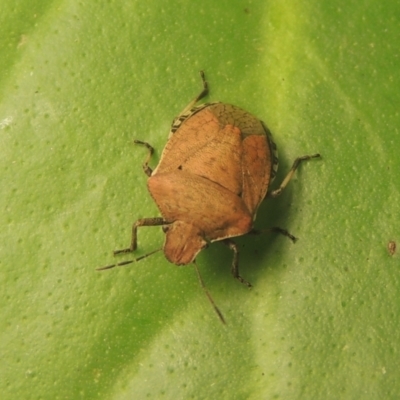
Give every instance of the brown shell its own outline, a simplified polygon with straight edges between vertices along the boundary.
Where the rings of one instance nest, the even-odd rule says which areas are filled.
[[[172,135],[164,148],[160,162],[148,180],[148,188],[164,218],[169,223],[164,227],[166,235],[164,250],[166,258],[177,265],[184,265],[193,261],[199,252],[207,243],[245,234],[250,231],[258,207],[265,196],[277,162],[273,150],[273,143],[269,136],[269,132],[257,118],[237,107],[220,103],[198,106],[173,121]]]
[[[209,198],[211,191],[215,197],[215,184],[231,193],[232,198],[239,197],[244,204],[248,214],[254,219],[257,209],[267,192],[273,170],[273,155],[269,133],[258,118],[235,106],[221,103],[213,103],[206,106],[201,106],[200,112],[195,112],[184,121],[168,141],[163,151],[160,162],[149,181],[149,189],[152,194],[164,217],[170,219],[167,210],[176,208],[178,201],[163,195],[154,188],[155,183],[151,183],[153,178],[159,175],[163,175],[163,180],[169,174],[179,174],[184,171],[186,182],[182,181],[183,177],[179,178],[179,192],[176,197],[183,196],[179,203],[181,207],[186,185],[190,186],[190,181],[197,182],[196,177],[203,177],[205,182],[210,182],[210,191],[206,184],[190,190],[190,195],[197,197],[197,203],[191,204],[192,208],[196,208],[200,211],[199,219],[204,218],[211,211],[208,207],[213,203]],[[232,211],[230,207],[239,200],[235,199],[217,208],[222,215],[229,215]],[[186,217],[195,223],[197,214],[193,209],[188,211]]]

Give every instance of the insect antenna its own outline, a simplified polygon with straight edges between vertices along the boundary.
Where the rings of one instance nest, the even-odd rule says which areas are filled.
[[[223,324],[226,324],[225,320],[222,313],[216,305],[211,295],[205,285],[203,280],[201,276],[195,260],[194,259],[193,263],[195,267],[200,284],[205,293],[213,307],[218,316],[220,320]]]
[[[95,269],[99,271],[102,270],[106,270],[114,268],[114,267],[123,266],[130,264],[134,262],[137,262],[157,252],[162,250],[162,248],[160,248],[153,251],[139,257],[132,260],[124,261],[114,264],[102,267],[97,268]]]

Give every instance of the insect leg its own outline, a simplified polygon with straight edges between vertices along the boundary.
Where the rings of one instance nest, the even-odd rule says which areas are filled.
[[[149,162],[151,157],[154,152],[154,148],[149,144],[146,142],[141,141],[137,140],[134,140],[134,143],[143,145],[147,148],[149,152],[147,157],[145,161],[142,166],[144,171],[146,175],[150,177],[152,173],[152,169],[148,166],[148,162]]]
[[[208,94],[209,90],[207,80],[206,82],[204,71],[200,71],[200,75],[202,80],[203,86],[203,88],[201,92],[193,99],[175,119],[174,121],[179,118],[182,114],[184,114],[188,112],[192,109],[195,104],[202,99]]]
[[[164,225],[168,224],[168,222],[162,218],[158,217],[154,217],[156,218],[146,218],[140,219],[135,222],[132,227],[132,235],[131,244],[129,248],[114,251],[114,255],[125,253],[133,252],[137,247],[137,228],[143,226],[155,226]]]
[[[237,246],[235,242],[230,239],[225,239],[221,242],[226,245],[233,251],[234,255],[231,270],[233,277],[249,287],[249,288],[253,286],[247,281],[242,278],[239,273],[239,255]]]
[[[272,228],[264,229],[260,229],[262,230],[257,229],[253,229],[247,234],[252,234],[257,235],[269,232],[273,232],[281,234],[287,237],[288,237],[294,244],[297,240],[298,239],[285,229],[278,227],[270,227]]]
[[[294,173],[298,167],[301,162],[304,161],[314,158],[321,158],[320,154],[315,154],[311,155],[307,155],[300,157],[296,158],[289,172],[281,184],[279,188],[273,191],[269,194],[269,197],[276,197],[280,195],[281,193],[285,188],[293,176]]]

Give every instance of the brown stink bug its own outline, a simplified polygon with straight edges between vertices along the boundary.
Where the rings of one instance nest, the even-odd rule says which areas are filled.
[[[270,132],[263,122],[249,113],[235,106],[218,102],[196,106],[197,102],[208,94],[208,86],[202,71],[203,91],[173,120],[168,141],[163,151],[158,166],[153,170],[147,165],[154,150],[147,142],[134,141],[147,147],[149,154],[143,165],[144,171],[148,177],[148,188],[163,217],[145,218],[137,220],[132,226],[132,240],[129,248],[114,251],[114,254],[133,252],[137,247],[137,228],[144,226],[161,226],[165,234],[164,253],[168,261],[177,265],[193,264],[199,252],[213,242],[221,241],[233,251],[232,273],[235,278],[250,287],[250,283],[243,279],[239,273],[237,244],[230,238],[256,232],[253,227],[258,207],[266,196],[270,184],[275,176],[278,165],[277,151]],[[318,153],[297,158],[289,172],[278,189],[270,192],[269,196],[274,197],[279,195],[289,182],[301,161],[321,157]],[[137,261],[144,256],[135,260],[127,261],[101,268],[107,269]],[[272,229],[294,239],[287,231],[277,228]],[[206,291],[222,321],[223,317]],[[199,274],[200,282],[205,290],[204,285]]]

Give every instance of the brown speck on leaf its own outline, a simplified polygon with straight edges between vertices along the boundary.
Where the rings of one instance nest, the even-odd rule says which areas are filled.
[[[394,241],[389,241],[387,246],[389,254],[392,256],[395,254],[396,250],[396,242]]]

